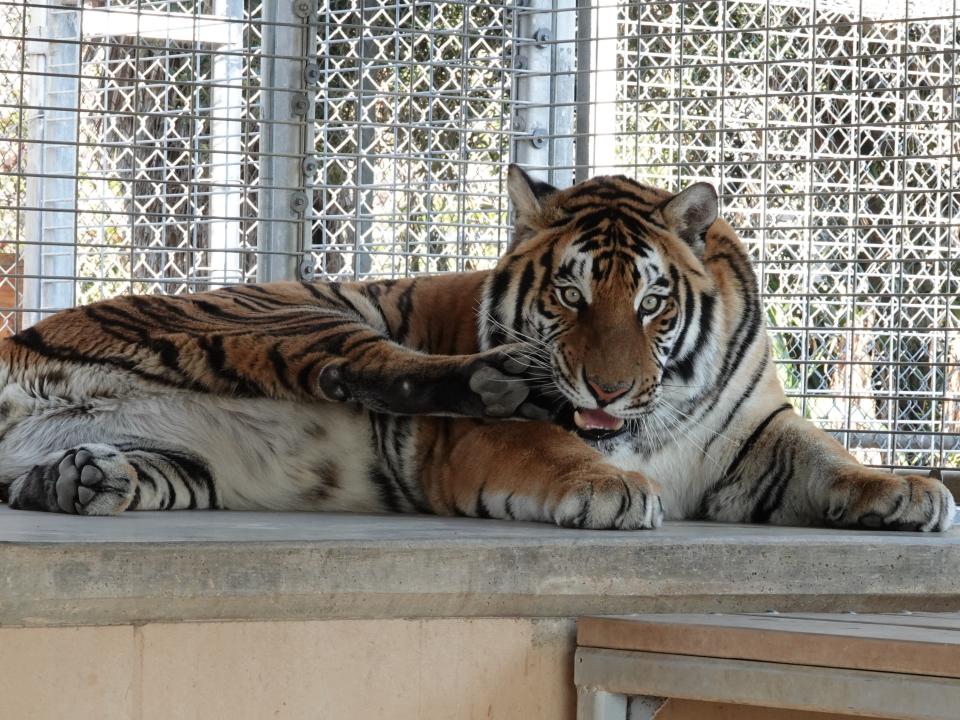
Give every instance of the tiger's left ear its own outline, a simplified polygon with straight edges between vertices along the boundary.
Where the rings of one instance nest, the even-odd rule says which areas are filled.
[[[544,203],[549,197],[558,192],[557,188],[547,183],[533,179],[525,171],[515,164],[510,164],[508,168],[507,187],[514,214],[513,222],[514,226],[513,236],[507,250],[511,251],[532,234],[540,224],[539,220],[543,215]]]
[[[508,168],[507,189],[517,220],[527,221],[540,212],[544,200],[558,191],[555,187],[547,183],[534,179],[516,164],[510,164]]]
[[[669,228],[691,246],[697,256],[701,257],[704,251],[703,235],[709,227],[718,218],[718,198],[715,188],[707,183],[701,182],[692,185],[668,200],[660,207],[661,213]]]

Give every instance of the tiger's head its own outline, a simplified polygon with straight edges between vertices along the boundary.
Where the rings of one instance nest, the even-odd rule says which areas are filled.
[[[515,232],[512,244],[486,282],[480,312],[480,338],[486,348],[510,342],[527,342],[542,383],[563,398],[569,420],[584,437],[602,438],[618,435],[630,422],[655,412],[663,399],[664,389],[692,383],[698,354],[706,351],[715,307],[716,284],[702,263],[706,231],[717,218],[717,194],[710,184],[696,183],[675,196],[620,176],[597,177],[563,190],[535,180],[514,164],[508,172],[508,190],[514,208]]]

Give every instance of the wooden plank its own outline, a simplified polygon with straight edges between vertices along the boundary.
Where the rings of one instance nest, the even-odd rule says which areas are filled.
[[[575,684],[613,693],[648,695],[799,710],[907,720],[957,720],[960,703],[960,683],[952,679],[751,661],[695,657],[680,655],[586,648],[578,648],[575,662]]]
[[[777,616],[711,615],[645,615],[632,617],[582,618],[578,623],[578,644],[582,646],[709,657],[778,662],[815,666],[905,673],[960,678],[960,631],[823,620],[809,620]]]

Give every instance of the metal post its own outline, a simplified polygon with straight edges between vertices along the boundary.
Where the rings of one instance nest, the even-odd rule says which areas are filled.
[[[360,44],[361,54],[359,66],[360,78],[360,91],[357,104],[357,131],[358,137],[357,154],[355,211],[356,215],[353,262],[353,279],[360,279],[370,272],[373,261],[366,247],[374,242],[371,235],[373,227],[372,187],[375,183],[374,162],[367,154],[375,139],[375,129],[365,121],[369,116],[368,109],[376,100],[378,89],[366,67],[367,63],[376,60],[376,46],[369,27],[378,10],[377,4],[368,0],[361,0],[361,15],[364,27],[362,31],[364,36]]]
[[[580,48],[587,56],[580,61],[588,63],[587,82],[579,88],[589,108],[587,115],[578,125],[578,138],[588,141],[578,149],[578,170],[589,166],[589,174],[608,174],[616,171],[616,113],[617,87],[618,3],[605,1],[581,12],[581,16],[590,15],[585,37],[582,29]]]
[[[27,245],[24,251],[24,303],[29,310],[23,314],[24,327],[30,326],[52,311],[73,306],[75,300],[76,246],[76,190],[80,54],[80,13],[74,8],[39,7],[33,10],[29,37],[45,40],[27,40],[26,49],[31,75],[29,79],[29,105],[27,123],[30,142],[27,151],[26,201],[25,236]]]
[[[576,80],[576,0],[532,0],[519,9],[517,50],[514,61],[518,72],[516,76],[517,127],[522,132],[516,137],[514,158],[534,177],[561,187],[572,184],[574,164],[574,107]]]
[[[243,280],[240,234],[242,157],[243,69],[243,0],[214,0],[214,14],[226,19],[227,42],[214,49],[211,94],[211,182],[209,244],[210,254],[209,258],[211,289]]]
[[[305,169],[312,155],[315,93],[306,89],[306,76],[312,72],[308,60],[314,53],[316,12],[315,0],[279,0],[263,3],[260,156],[260,174],[258,246],[258,282],[289,280],[299,277],[300,253],[309,246],[312,209],[311,193],[305,192]],[[312,263],[304,262],[304,276],[312,270]]]
[[[627,696],[608,692],[595,688],[580,686],[577,690],[577,720],[627,720]]]

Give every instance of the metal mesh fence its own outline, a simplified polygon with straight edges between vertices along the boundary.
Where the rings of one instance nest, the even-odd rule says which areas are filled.
[[[876,464],[956,467],[960,462],[960,270],[957,105],[958,21],[955,1],[778,3],[774,2],[627,3],[600,9],[599,55],[617,59],[594,96],[594,112],[607,123],[593,134],[592,165],[620,169],[646,182],[677,187],[702,178],[719,183],[723,213],[741,233],[756,258],[782,381],[802,412],[837,433],[862,459]]]
[[[513,158],[559,185],[600,172],[621,172],[673,190],[701,178],[719,187],[725,216],[737,227],[757,261],[781,376],[800,410],[833,431],[864,461],[893,466],[960,466],[960,146],[957,73],[959,36],[957,0],[778,0],[638,2],[561,0],[410,2],[386,0],[111,0],[35,3],[0,0],[0,333],[10,333],[59,308],[127,292],[178,293],[234,282],[302,277],[362,278],[490,267],[510,234],[503,166]]]
[[[372,276],[462,270],[491,265],[506,238],[507,206],[502,182],[503,168],[510,158],[514,75],[511,58],[517,11],[505,4],[455,1],[423,3],[345,0],[327,3],[319,25],[319,54],[322,76],[317,97],[316,145],[321,172],[315,187],[313,241],[318,248],[318,271],[328,276]]]

